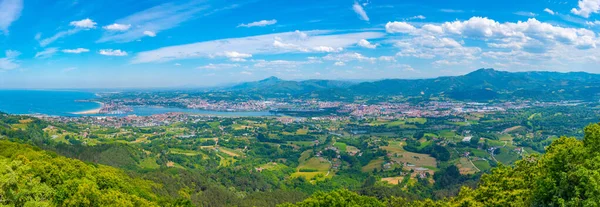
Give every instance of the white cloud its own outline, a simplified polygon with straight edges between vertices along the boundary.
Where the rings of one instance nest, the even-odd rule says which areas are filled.
[[[156,35],[156,33],[151,31],[144,31],[143,34],[150,37],[155,37]]]
[[[235,51],[239,53],[250,54],[271,54],[294,53],[308,53],[331,52],[340,51],[344,48],[355,44],[361,39],[382,38],[385,34],[378,32],[364,32],[340,34],[331,34],[331,31],[320,31],[316,31],[275,33],[271,34],[238,38],[232,38],[201,42],[189,44],[165,47],[154,50],[141,52],[136,55],[132,62],[137,63],[162,62],[174,60],[212,57],[216,55],[221,54],[225,51]]]
[[[534,18],[530,18],[525,22],[520,21],[515,23],[508,22],[502,23],[483,17],[472,17],[471,19],[464,21],[445,22],[442,26],[446,35],[459,35],[468,38],[480,39],[489,42],[519,42],[525,44],[537,44],[544,47],[551,47],[556,44],[575,45],[588,44],[595,43],[598,39],[594,32],[583,28],[570,28],[557,26],[547,23],[540,22]],[[591,39],[596,41],[580,41],[583,39]]]
[[[217,56],[222,56],[226,57],[230,59],[230,61],[239,62],[245,62],[246,60],[246,58],[248,58],[252,57],[252,54],[241,53],[234,51],[229,51],[227,52],[221,53],[214,55]]]
[[[85,19],[77,21],[74,21],[70,22],[70,25],[75,27],[77,28],[88,29],[92,29],[96,27],[97,23],[92,20],[88,18]]]
[[[241,71],[240,74],[247,75],[251,75],[254,73],[247,71]]]
[[[361,39],[358,43],[358,45],[365,48],[374,49],[378,46],[377,44],[373,44],[369,42],[369,41],[365,39]]]
[[[61,38],[75,34],[81,31],[87,30],[95,28],[96,23],[92,21],[92,20],[88,18],[89,19],[82,19],[84,20],[70,22],[70,26],[76,27],[75,28],[63,31],[61,31],[50,37],[49,38],[41,39],[41,33],[36,34],[35,39],[38,40],[41,46],[44,47]]]
[[[210,63],[210,64],[198,67],[196,68],[199,69],[216,70],[222,69],[226,69],[237,68],[241,66],[238,64],[225,64],[227,63],[221,64],[214,64]]]
[[[433,66],[438,67],[445,66],[449,66],[462,65],[470,63],[471,62],[465,61],[450,61],[445,59],[443,60],[438,60],[431,63]]]
[[[420,29],[422,29],[431,33],[440,34],[444,32],[443,28],[441,26],[429,24],[425,24],[427,25],[422,25],[424,26]]]
[[[426,17],[422,15],[415,15],[417,16],[413,16],[406,19],[407,20],[411,20],[418,19],[422,20],[426,19]]]
[[[516,15],[529,17],[533,17],[538,16],[538,14],[531,12],[522,11],[519,11],[514,13]]]
[[[191,19],[201,11],[202,11],[209,7],[200,1],[192,1],[191,3],[183,4],[166,3],[138,12],[117,20],[114,22],[119,22],[120,24],[135,25],[128,30],[120,33],[110,32],[106,31],[97,42],[129,42],[134,41],[146,36],[152,36],[144,31],[151,31],[153,34],[176,27],[180,24]]]
[[[546,8],[542,11],[549,13],[547,14],[555,15],[555,12],[552,10],[548,8]]]
[[[591,26],[600,26],[600,21],[598,20],[594,20],[596,21],[586,21],[586,25]]]
[[[336,47],[336,48],[328,46],[323,46],[323,45],[308,47],[308,46],[293,44],[295,43],[285,43],[281,41],[285,41],[280,37],[276,37],[273,43],[273,47],[291,51],[306,52],[339,52],[343,50],[343,48],[341,47]],[[291,39],[290,41],[303,41],[308,39],[308,34],[304,33],[306,32],[295,31],[293,35],[297,37]]]
[[[410,33],[416,30],[416,28],[410,24],[405,22],[400,22],[394,21],[396,22],[388,22],[385,26],[387,32],[390,33]]]
[[[273,60],[269,61],[265,60],[253,60],[254,64],[253,67],[258,68],[266,69],[275,70],[287,69],[296,68],[302,65],[312,64],[317,63],[321,63],[318,61],[310,61],[312,60],[306,61],[301,61],[281,60]]]
[[[91,50],[84,48],[77,48],[75,49],[63,49],[62,52],[65,53],[71,53],[76,54],[88,52]]]
[[[355,13],[358,14],[361,20],[369,21],[370,20],[367,14],[362,6],[357,2],[355,2],[352,7]]]
[[[590,14],[594,13],[598,13],[600,9],[600,0],[579,0],[578,5],[579,9],[575,8],[571,9],[571,13],[587,18],[589,18]]]
[[[250,23],[245,24],[241,24],[236,27],[262,27],[275,24],[277,23],[277,20],[275,19],[271,19],[273,20],[263,20]]]
[[[43,59],[52,57],[57,51],[58,53],[58,48],[48,48],[44,50],[36,53],[35,56],[35,58],[39,58]]]
[[[347,52],[349,53],[335,54],[327,54],[329,55],[323,57],[324,60],[336,61],[341,62],[360,61],[362,61],[375,62],[376,58],[371,57],[367,57],[359,53],[355,52]]]
[[[477,47],[466,47],[452,38],[444,37],[439,37],[424,35],[426,36],[417,36],[412,38],[408,38],[396,41],[395,46],[401,50],[395,55],[401,57],[412,57],[424,59],[431,59],[436,57],[443,58],[476,59],[477,55],[481,52],[481,49]]]
[[[12,50],[9,50],[5,51],[5,56],[4,58],[0,58],[0,70],[11,70],[19,68],[19,64],[18,64],[16,59],[21,53],[17,51]]]
[[[4,34],[8,34],[9,32],[8,27],[9,29],[10,25],[20,17],[23,7],[23,0],[2,0],[4,1],[0,1],[0,31]]]
[[[130,29],[131,25],[132,24],[121,24],[116,23],[102,27],[106,30],[117,31],[126,31]]]
[[[101,49],[99,52],[99,54],[107,56],[127,56],[128,54],[127,52],[117,49],[118,50],[108,49]]]
[[[508,22],[500,22],[484,17],[473,17],[467,20],[425,24],[419,27],[408,24],[398,29],[406,34],[397,36],[384,41],[398,47],[397,58],[408,57],[412,58],[431,59],[431,63],[436,67],[445,66],[455,68],[488,66],[493,67],[501,65],[505,68],[512,67],[534,69],[544,69],[539,66],[546,65],[548,69],[560,68],[561,63],[568,62],[570,66],[563,64],[564,67],[588,67],[584,64],[595,64],[600,63],[600,59],[594,56],[600,56],[600,51],[596,49],[600,41],[600,36],[596,32],[586,28],[562,26],[541,22],[534,18],[530,18],[526,21]],[[595,27],[600,21],[589,21],[583,24]]]
[[[57,33],[51,37],[43,39],[42,38],[39,42],[42,47],[44,47],[61,38],[72,35],[81,31],[83,31],[80,29],[69,29],[71,30],[62,31]]]
[[[177,63],[175,63],[174,66],[181,66],[183,64]]]
[[[381,56],[378,58],[380,61],[389,62],[396,62],[396,59],[392,56]]]
[[[336,48],[331,47],[327,46],[318,46],[311,48],[312,51],[319,52],[339,52],[343,50],[344,49],[340,47]]]
[[[345,63],[341,61],[338,61],[334,63],[334,66],[345,66],[346,64]]]
[[[229,58],[247,58],[252,57],[252,54],[241,53],[234,51],[230,52],[225,52],[225,56]]]

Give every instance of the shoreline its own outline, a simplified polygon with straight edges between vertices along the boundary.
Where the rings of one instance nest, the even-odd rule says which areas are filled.
[[[104,106],[104,103],[96,101],[93,102],[96,103],[100,104],[100,107],[95,109],[85,110],[87,111],[74,112],[71,114],[82,115],[90,115],[99,114],[101,110]]]

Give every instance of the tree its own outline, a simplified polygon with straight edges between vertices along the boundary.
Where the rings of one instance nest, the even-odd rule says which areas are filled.
[[[417,132],[412,136],[416,139],[420,139],[424,137],[425,133],[423,131],[419,131]]]
[[[307,199],[301,202],[294,204],[288,203],[280,205],[280,207],[385,207],[384,203],[380,201],[373,197],[363,196],[345,189],[340,189],[327,193],[321,192],[317,192]]]

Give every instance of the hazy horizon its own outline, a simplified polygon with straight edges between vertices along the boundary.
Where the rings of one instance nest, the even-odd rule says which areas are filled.
[[[24,87],[16,87],[0,88],[0,90],[37,90],[60,91],[71,91],[69,90],[78,91],[103,92],[112,91],[134,91],[138,90],[142,91],[146,90],[150,91],[157,90],[186,90],[199,89],[206,90],[218,88],[227,88],[227,87],[249,82],[254,82],[263,80],[274,77],[284,81],[296,81],[319,80],[323,80],[342,81],[359,83],[362,82],[371,82],[389,79],[403,79],[408,80],[429,79],[433,79],[443,77],[453,77],[451,76],[445,76],[425,77],[421,78],[417,77],[413,78],[392,78],[370,79],[333,79],[319,78],[297,79],[285,79],[275,76],[269,76],[256,79],[257,80],[249,80],[237,82],[230,82],[211,85],[185,85],[165,86],[143,87],[145,86],[122,87],[99,87],[95,88],[87,87],[68,87],[64,88],[56,87],[39,88],[31,87],[30,88]],[[517,71],[520,72],[546,72],[569,73],[575,73],[579,72],[600,75],[600,73],[587,72],[583,71],[571,71],[567,72],[538,70],[539,71]],[[497,71],[514,73],[514,72],[502,70],[498,70],[493,68],[480,68],[461,75],[466,75],[473,72],[484,69],[491,69]]]

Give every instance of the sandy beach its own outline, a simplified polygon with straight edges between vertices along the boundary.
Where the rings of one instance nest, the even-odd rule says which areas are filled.
[[[99,107],[95,109],[87,110],[85,111],[75,112],[72,114],[83,115],[88,115],[99,114],[101,109],[103,108],[104,104],[101,102],[94,102],[100,104],[100,107]]]

